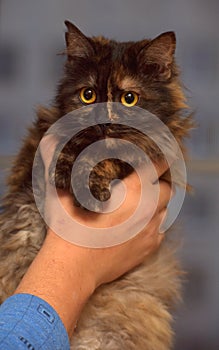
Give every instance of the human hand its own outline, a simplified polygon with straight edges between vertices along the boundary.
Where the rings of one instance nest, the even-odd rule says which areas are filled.
[[[64,244],[72,256],[77,257],[78,265],[83,276],[87,276],[85,281],[94,289],[104,283],[112,281],[144,261],[144,259],[158,249],[165,235],[159,233],[161,224],[166,214],[166,208],[171,196],[171,189],[169,184],[164,181],[159,181],[160,192],[158,202],[155,199],[155,181],[154,174],[149,167],[146,178],[148,198],[147,202],[148,204],[141,213],[135,225],[147,217],[152,217],[147,225],[141,231],[138,235],[122,244],[106,248],[91,248],[83,247],[62,241],[50,228],[48,234],[53,237],[54,244]],[[134,212],[138,203],[141,191],[141,185],[137,174],[133,173],[122,181],[126,186],[126,196],[122,204],[119,208],[110,213],[105,214],[89,212],[74,206],[72,196],[68,193],[63,191],[57,190],[59,198],[63,207],[73,220],[72,223],[77,222],[81,223],[88,231],[91,227],[97,230],[101,228],[111,228],[126,221]],[[52,187],[48,182],[48,170],[55,148],[56,142],[53,136],[47,136],[41,144],[41,152],[45,167],[45,174],[47,185],[47,197],[51,194]],[[52,223],[54,218],[55,222],[62,221],[59,205],[58,208],[51,195],[47,201],[46,209]],[[157,179],[168,169],[168,165],[164,162],[156,167]],[[113,190],[117,194],[111,198],[118,198],[121,190],[121,186],[116,186]],[[63,225],[61,230],[65,233],[68,228]],[[121,226],[121,236],[125,233]],[[77,225],[71,228],[77,230]]]
[[[167,205],[171,196],[170,184],[163,181],[159,182],[160,191],[158,201],[156,201],[155,189],[157,185],[156,181],[168,168],[167,164],[163,163],[156,167],[157,173],[156,178],[149,167],[146,172],[144,185],[147,189],[147,205],[143,206],[137,218],[132,223],[130,230],[138,226],[146,218],[150,219],[148,223],[143,225],[140,231],[135,237],[125,241],[123,237],[126,233],[125,225],[128,221],[130,215],[134,213],[135,219],[135,211],[141,191],[141,185],[138,176],[134,173],[123,180],[126,186],[126,196],[122,204],[115,210],[106,214],[88,212],[73,205],[72,197],[68,192],[58,191],[58,202],[54,195],[54,188],[48,181],[48,168],[54,152],[56,142],[54,138],[50,136],[43,139],[41,145],[41,152],[45,167],[46,191],[46,210],[52,226],[54,222],[63,223],[57,228],[62,231],[58,236],[49,226],[46,238],[39,252],[24,276],[15,293],[27,293],[38,296],[46,301],[54,308],[61,318],[70,337],[76,323],[87,300],[98,286],[105,283],[111,282],[144,261],[151,254],[158,249],[164,237],[159,231],[166,212]],[[80,246],[70,242],[62,238],[69,229],[62,221],[63,217],[63,207],[71,220],[70,228],[77,230],[78,226],[75,222],[80,222],[89,233],[91,228],[97,233],[100,228],[107,228],[107,237],[115,226],[120,223],[121,235],[121,244],[103,248],[95,248]],[[121,186],[115,186],[113,192],[117,191],[120,196]],[[60,201],[62,206],[56,204]]]

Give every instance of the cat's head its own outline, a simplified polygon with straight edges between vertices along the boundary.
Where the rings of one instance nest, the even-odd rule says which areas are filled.
[[[58,119],[72,111],[77,110],[74,114],[74,118],[70,115],[68,128],[62,121],[56,128],[56,135],[64,138],[69,131],[71,138],[75,124],[87,121],[87,117],[91,109],[78,110],[82,107],[107,102],[118,102],[126,106],[125,117],[133,116],[131,106],[139,106],[138,112],[147,110],[161,119],[170,129],[182,148],[182,142],[191,127],[191,121],[183,114],[186,108],[185,99],[179,79],[179,72],[174,59],[176,43],[175,33],[171,32],[164,33],[152,40],[147,39],[136,42],[119,42],[101,37],[88,38],[71,23],[67,21],[66,44],[66,52],[67,58],[65,66],[64,76],[59,85],[55,102],[55,107],[58,112],[56,115]],[[83,130],[72,137],[62,150],[58,165],[60,172],[57,183],[54,179],[53,181],[58,187],[63,188],[63,181],[66,182],[66,175],[71,173],[72,164],[80,152],[93,143],[99,140],[110,138],[110,142],[107,147],[117,152],[118,148],[114,138],[124,139],[136,145],[144,151],[153,161],[157,161],[164,156],[155,142],[151,140],[147,133],[141,132],[142,123],[150,124],[148,119],[140,118],[141,125],[136,129],[136,125],[132,128],[125,125],[114,124],[107,120],[100,131],[99,124]],[[155,131],[159,136],[162,142],[166,143],[166,137],[157,128]],[[90,159],[83,159],[83,164],[89,163]],[[54,166],[51,172],[55,178]],[[135,153],[132,157],[137,161]],[[84,164],[81,169],[82,175]],[[125,148],[124,153],[128,152]]]
[[[167,32],[160,35],[151,41],[147,39],[136,42],[118,42],[100,37],[95,37],[91,38],[87,37],[76,27],[71,22],[65,21],[68,30],[66,33],[66,48],[67,58],[64,77],[59,86],[56,98],[56,104],[62,115],[88,104],[104,102],[120,102],[127,106],[131,106],[135,105],[145,109],[156,115],[170,127],[175,120],[182,116],[186,107],[185,99],[179,79],[178,72],[174,57],[176,44],[176,38],[174,32]]]

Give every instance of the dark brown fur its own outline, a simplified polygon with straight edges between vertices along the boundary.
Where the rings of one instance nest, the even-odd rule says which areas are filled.
[[[97,102],[119,102],[122,91],[135,91],[140,97],[137,105],[156,115],[168,126],[183,150],[183,139],[187,136],[192,124],[191,119],[185,115],[186,108],[185,99],[179,79],[179,71],[174,60],[175,44],[175,36],[173,32],[166,33],[153,40],[144,40],[136,43],[132,42],[120,43],[100,37],[88,38],[70,23],[66,22],[68,29],[66,36],[68,58],[65,67],[65,74],[59,86],[53,108],[39,108],[36,120],[28,135],[12,169],[8,182],[9,190],[4,200],[4,210],[0,217],[0,260],[0,301],[11,295],[41,246],[46,234],[46,227],[37,210],[32,193],[32,166],[35,153],[41,139],[50,126],[65,114],[82,106],[79,96],[80,89],[84,87],[93,87],[97,95]],[[175,257],[175,251],[167,239],[158,253],[147,259],[144,264],[118,280],[97,290],[82,313],[72,343],[74,349],[129,350],[166,350],[172,348],[171,309],[180,296],[180,278],[181,272]],[[50,181],[55,182],[58,187],[70,190],[70,171],[76,155],[89,144],[97,139],[95,128],[90,131],[90,139],[83,137],[83,133],[76,138],[80,141],[77,148],[72,140],[64,148],[58,160],[56,172],[50,169]],[[125,177],[131,169],[122,162],[106,161],[95,168],[90,183],[97,198],[105,200],[109,194],[101,195],[113,177]],[[143,148],[150,149],[144,138],[139,136],[139,132],[131,130],[128,136],[120,129],[114,129],[112,135],[135,142],[137,140]],[[155,148],[151,147],[151,158],[156,161],[160,159]]]

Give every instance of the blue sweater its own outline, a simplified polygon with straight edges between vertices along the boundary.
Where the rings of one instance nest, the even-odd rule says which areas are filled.
[[[60,318],[56,312],[47,302],[35,296],[27,294],[16,294],[7,299],[0,307],[0,350],[69,350],[70,346],[68,336],[64,326]]]

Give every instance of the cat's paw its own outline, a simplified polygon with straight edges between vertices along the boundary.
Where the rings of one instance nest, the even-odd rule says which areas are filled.
[[[61,157],[59,157],[59,158],[56,164],[55,164],[54,160],[52,161],[50,166],[49,169],[49,182],[54,186],[59,189],[66,190],[71,192],[71,176],[72,164],[65,159]]]
[[[102,203],[108,200],[111,196],[110,189],[110,180],[108,175],[101,167],[101,171],[98,165],[91,171],[87,184],[85,180],[84,174],[89,167],[89,163],[84,161],[79,163],[76,170],[72,172],[73,164],[73,160],[66,156],[61,153],[58,158],[56,165],[54,159],[51,163],[49,169],[49,182],[58,189],[66,190],[73,195],[74,203],[77,206],[91,210],[97,212],[101,212],[102,208]]]
[[[76,204],[91,211],[97,212],[101,212],[103,208],[103,203],[107,201],[111,197],[110,188],[110,181],[105,178],[99,176],[96,172],[92,171],[89,178],[89,182],[82,182],[83,176],[80,172],[73,175],[73,182],[74,186],[72,191],[75,198]]]

